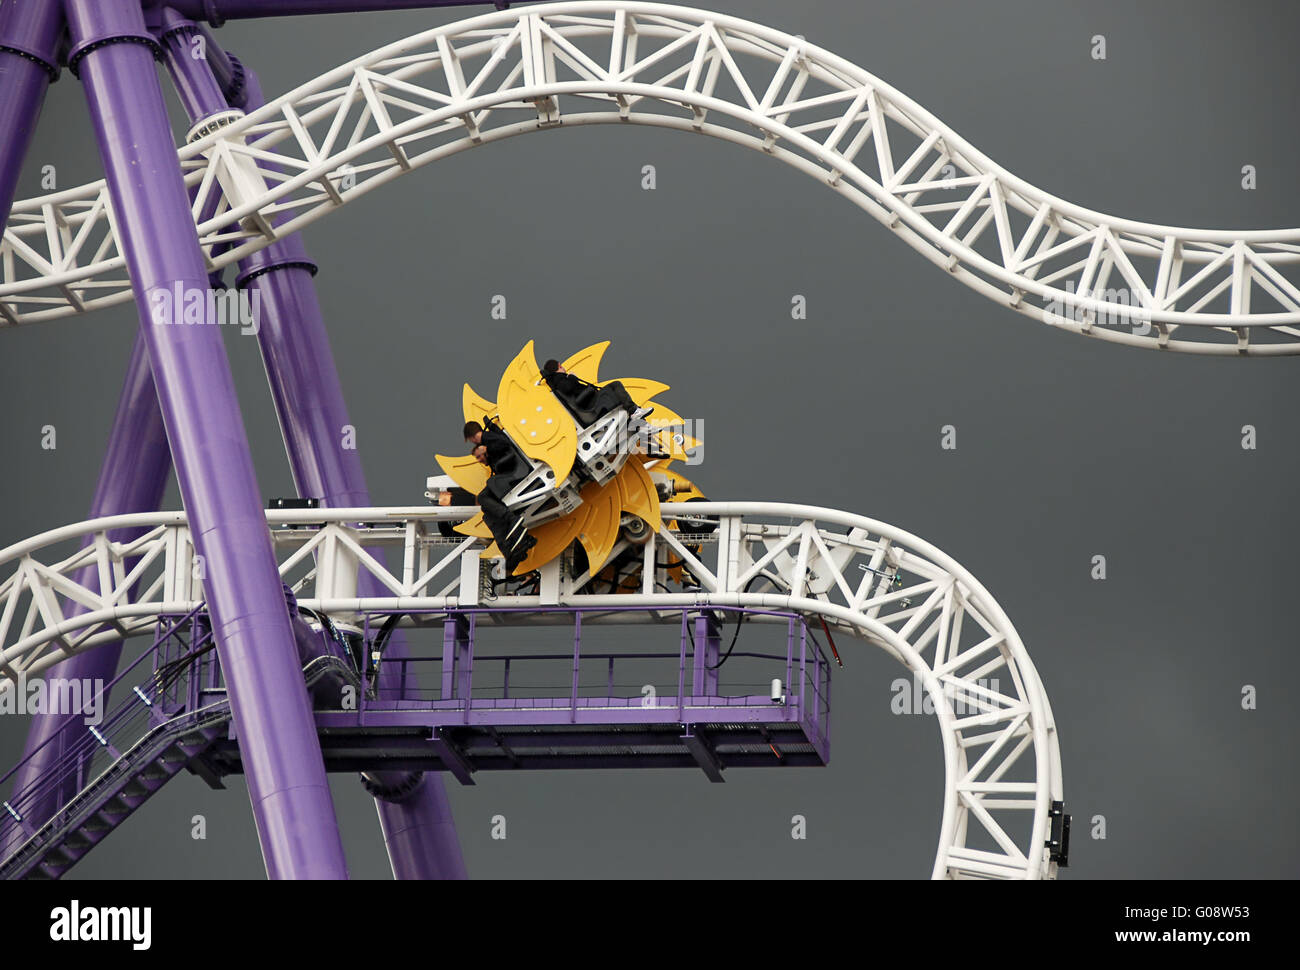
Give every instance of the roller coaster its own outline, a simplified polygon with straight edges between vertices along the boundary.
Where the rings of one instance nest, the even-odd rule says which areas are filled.
[[[503,578],[532,571],[579,542],[592,577],[599,576],[620,536],[639,544],[661,528],[660,499],[699,500],[704,494],[672,466],[701,444],[684,433],[685,422],[656,399],[668,386],[644,380],[598,382],[598,368],[609,341],[589,347],[556,366],[573,386],[554,387],[537,367],[531,340],[507,368],[498,389],[498,403],[485,400],[465,384],[463,399],[466,427],[479,427],[478,418],[503,434],[508,469],[491,468],[480,452],[488,449],[480,444],[471,455],[458,458],[436,457],[447,476],[429,479],[426,496],[432,499],[456,493],[475,496],[481,506],[491,477],[501,480],[500,514],[520,530],[518,537],[531,532],[532,550],[512,568],[507,556]],[[461,533],[491,540],[493,532],[484,511],[454,529]],[[625,404],[602,404],[602,392],[618,390]],[[505,554],[496,540],[484,555]],[[657,410],[653,423],[644,418]]]
[[[739,768],[827,765],[836,635],[878,647],[917,676],[934,706],[943,749],[944,798],[933,878],[1054,878],[1069,856],[1057,728],[1042,683],[1011,621],[976,577],[925,540],[872,518],[799,504],[711,501],[675,467],[696,446],[651,380],[621,382],[657,419],[641,434],[624,411],[582,415],[549,394],[529,344],[507,368],[494,402],[464,388],[465,420],[494,420],[512,439],[522,470],[502,496],[539,541],[509,574],[477,508],[436,502],[454,487],[481,496],[488,473],[474,456],[443,458],[420,508],[372,507],[355,450],[339,452],[333,431],[349,422],[298,231],[383,184],[458,152],[529,132],[603,124],[640,124],[711,136],[757,150],[825,183],[972,290],[1038,322],[1108,342],[1195,354],[1257,356],[1300,352],[1300,231],[1195,231],[1113,218],[1062,201],[1015,178],[886,82],[802,38],[726,15],[636,0],[549,3],[496,11],[409,36],[266,102],[253,72],[220,46],[209,28],[239,17],[438,5],[397,0],[38,0],[0,12],[0,113],[17,135],[0,149],[0,196],[7,210],[43,91],[64,64],[84,83],[105,166],[105,180],[12,204],[0,249],[0,322],[27,326],[135,299],[142,319],[90,518],[0,549],[0,705],[38,678],[104,679],[116,705],[94,726],[71,714],[38,716],[0,812],[0,876],[57,879],[183,768],[217,787],[229,773],[246,774],[269,876],[341,878],[346,874],[325,772],[356,771],[375,798],[397,878],[465,876],[441,778],[472,784],[478,771],[693,767],[715,783]],[[218,328],[176,326],[185,311],[158,294],[204,291],[228,268],[261,299],[267,320],[258,335],[300,499],[263,510]],[[490,630],[571,627],[573,650],[551,655],[484,652]],[[584,647],[583,630],[619,624],[655,625],[674,645],[657,654]],[[165,62],[194,127],[176,150],[153,60]],[[564,368],[596,388],[603,343],[568,357]],[[568,690],[541,687],[527,673],[546,663],[569,672]],[[186,512],[156,511],[174,466]],[[148,637],[149,649],[118,673],[123,642]],[[442,629],[440,649],[417,647],[410,629]],[[765,634],[764,647],[737,649],[742,628]]]

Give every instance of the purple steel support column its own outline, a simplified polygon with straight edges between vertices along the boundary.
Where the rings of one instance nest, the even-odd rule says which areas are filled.
[[[154,65],[155,41],[147,33],[138,0],[64,0],[73,45],[68,65],[83,81],[116,219],[117,238],[130,272],[162,412],[195,547],[206,566],[205,586],[267,872],[273,878],[342,878],[347,875],[342,847],[315,729],[220,330],[210,318],[207,325],[186,326],[184,313],[195,296],[207,304],[210,291]]]
[[[312,278],[313,267],[297,233],[240,263],[238,285],[257,295],[260,314],[258,337],[297,490],[332,507],[369,507],[371,502],[358,450],[344,447],[344,428],[351,424]],[[375,795],[394,873],[398,879],[464,878],[466,873],[443,781],[438,775],[387,771],[366,773],[367,788]],[[394,632],[385,650],[388,662],[380,666],[380,693],[395,695],[402,686],[405,639]],[[386,596],[386,589],[369,573],[358,577],[358,596]],[[253,91],[257,83],[249,71],[246,82]],[[415,687],[413,670],[406,687]]]
[[[693,632],[694,644],[693,695],[698,696],[713,696],[717,695],[718,673],[716,668],[720,651],[720,628],[715,615],[706,612],[698,614],[693,618],[694,628]]]
[[[315,268],[296,233],[239,263],[238,285],[256,296],[259,311],[257,335],[297,492],[333,507],[368,507],[371,503],[358,450],[344,447],[344,427],[351,424],[312,278]],[[437,774],[383,771],[363,775],[368,790],[375,796],[394,874],[398,879],[465,878],[466,871],[443,781]],[[159,32],[180,97],[194,124],[229,108],[216,67],[233,77],[232,59],[209,42],[212,64],[188,56],[197,25],[164,10]],[[380,696],[395,696],[402,686],[405,639],[397,632],[389,640],[379,679]],[[241,107],[253,111],[264,102],[255,73],[240,67]],[[358,578],[358,596],[385,596],[384,587],[368,573]],[[413,670],[406,687],[416,687]]]
[[[156,510],[160,504],[172,463],[143,338],[136,335],[110,437],[88,518]],[[61,754],[62,742],[44,743],[70,725],[78,725],[80,717],[70,714],[44,714],[33,719],[23,757],[40,750],[15,776],[15,791],[23,790],[48,770]],[[118,665],[123,645],[118,640],[70,658],[49,669],[46,679],[74,681],[111,681]],[[74,792],[69,790],[51,791],[49,797],[30,807],[30,813],[44,821]],[[91,588],[98,587],[98,568],[91,564],[78,572],[73,581]],[[109,535],[115,542],[131,541],[142,530],[117,530]],[[81,604],[72,604],[68,611],[71,616],[84,611]]]
[[[7,223],[22,165],[30,143],[48,86],[58,76],[57,51],[64,24],[61,0],[16,0],[0,5],[0,226]]]
[[[447,700],[466,696],[465,691],[457,686],[462,667],[468,663],[468,623],[463,615],[443,620],[443,646],[440,699]]]
[[[386,847],[397,879],[465,879],[467,875],[450,808],[441,779],[432,773],[410,776],[408,783],[418,785],[406,800],[394,802],[376,796],[376,804]],[[444,655],[442,700],[448,699],[449,670],[456,662],[449,657],[467,660],[472,636],[470,624],[462,617],[444,621]],[[372,778],[387,775],[397,778],[397,773],[376,773]],[[375,791],[375,781],[368,780],[367,787]]]

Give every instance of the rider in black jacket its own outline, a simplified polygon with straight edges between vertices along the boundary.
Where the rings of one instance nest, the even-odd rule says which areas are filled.
[[[478,497],[479,506],[499,548],[506,559],[506,576],[511,575],[537,541],[523,527],[521,517],[507,509],[502,500],[525,473],[513,444],[505,433],[489,422],[486,428],[477,422],[468,422],[464,427],[465,441],[472,445],[474,457],[488,466],[492,473]]]
[[[620,381],[611,381],[601,386],[594,385],[568,373],[556,359],[550,359],[543,365],[543,376],[557,398],[585,425],[589,425],[620,407],[626,410],[633,423],[652,413],[653,408],[639,408]]]

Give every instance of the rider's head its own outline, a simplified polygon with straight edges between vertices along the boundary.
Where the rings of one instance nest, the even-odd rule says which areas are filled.
[[[548,359],[543,366],[543,375],[562,374],[567,373],[564,367],[555,359]]]
[[[482,426],[477,422],[471,421],[464,424],[464,441],[479,444],[483,430]]]

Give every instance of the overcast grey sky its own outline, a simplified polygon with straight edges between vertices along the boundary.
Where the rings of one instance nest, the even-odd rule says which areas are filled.
[[[947,278],[860,210],[791,169],[719,141],[642,128],[604,126],[516,139],[434,164],[311,226],[305,237],[376,504],[418,504],[434,451],[456,448],[461,381],[489,388],[526,338],[537,337],[542,359],[611,338],[605,371],[667,381],[673,408],[706,421],[707,459],[694,476],[712,498],[800,502],[849,510],[892,522],[937,544],[976,574],[1011,616],[1043,678],[1060,731],[1067,805],[1075,817],[1072,878],[1300,876],[1296,827],[1277,818],[1300,798],[1296,707],[1284,689],[1300,673],[1294,619],[1300,418],[1296,359],[1209,359],[1123,348],[1031,323]],[[888,80],[1024,180],[1079,204],[1134,219],[1209,229],[1298,226],[1295,42],[1300,14],[1293,3],[874,0],[870,3],[713,0],[711,6],[803,35]],[[890,684],[903,671],[878,652],[841,643],[847,666],[836,674],[832,765],[822,769],[730,771],[721,786],[690,770],[478,774],[475,788],[449,787],[472,876],[925,877],[931,868],[941,809],[941,752],[930,718],[890,715]],[[136,322],[132,307],[1,333],[2,446],[12,465],[0,484],[0,545],[85,517]],[[220,793],[183,774],[77,866],[69,877],[255,877],[263,871],[242,779]],[[230,23],[218,37],[260,74],[269,97],[403,35],[467,15],[466,10]],[[18,197],[38,194],[40,165],[56,164],[63,188],[101,175],[80,86],[67,72],[51,91]],[[228,344],[264,495],[292,491],[255,341],[228,334]],[[389,873],[372,802],[352,776],[332,779],[353,875],[384,878]],[[0,725],[0,765],[17,759],[27,723],[6,717]],[[808,296],[808,321],[789,320],[793,293]],[[492,295],[508,295],[509,320],[489,318]],[[941,425],[958,426],[957,451],[939,449]],[[489,838],[494,814],[510,819],[509,840]],[[789,839],[793,813],[808,818],[808,840]],[[190,839],[192,815],[208,817],[208,840]],[[1242,685],[1258,687],[1258,710],[1241,709]],[[58,450],[40,449],[44,424],[58,427]],[[1240,448],[1241,425],[1258,428],[1258,449]],[[1106,61],[1088,56],[1093,35],[1107,36]],[[1091,580],[1090,560],[1105,554],[1109,578]],[[657,190],[640,189],[644,164],[656,165]],[[1255,191],[1241,189],[1244,164],[1259,172]],[[1090,839],[1094,816],[1105,816],[1106,839]]]

